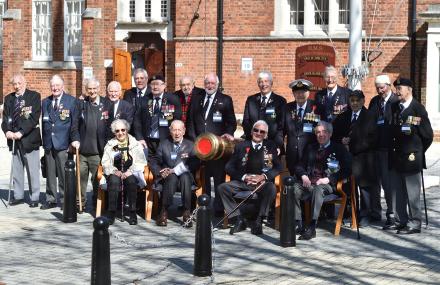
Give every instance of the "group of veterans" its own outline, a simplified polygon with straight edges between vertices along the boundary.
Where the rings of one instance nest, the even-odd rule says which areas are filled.
[[[107,85],[106,96],[102,96],[99,80],[92,78],[85,82],[85,94],[78,99],[66,93],[62,76],[54,75],[50,80],[50,95],[42,101],[39,93],[28,89],[23,75],[14,75],[11,81],[14,91],[5,97],[2,127],[13,155],[13,170],[14,196],[9,203],[15,205],[24,203],[24,168],[28,174],[30,207],[39,207],[40,175],[32,175],[40,166],[46,181],[46,199],[39,208],[44,210],[63,205],[65,161],[75,152],[79,153],[82,200],[78,205],[90,205],[95,209],[99,183],[97,178],[98,166],[102,165],[108,196],[107,215],[112,225],[119,209],[128,208],[126,220],[131,226],[137,224],[136,206],[137,189],[145,187],[144,170],[147,164],[154,176],[153,189],[160,194],[160,212],[156,220],[157,226],[167,226],[169,208],[173,205],[175,191],[181,191],[181,208],[184,225],[191,226],[191,211],[194,207],[195,172],[203,166],[203,190],[208,196],[214,190],[213,210],[215,215],[221,217],[228,213],[231,235],[250,227],[253,235],[263,234],[263,223],[273,210],[276,193],[274,179],[286,168],[295,181],[294,187],[296,230],[301,239],[308,240],[316,236],[316,227],[326,195],[335,194],[337,181],[353,177],[360,194],[360,225],[366,227],[371,221],[382,221],[381,192],[383,188],[386,204],[386,219],[382,229],[394,230],[399,234],[412,234],[421,232],[421,215],[420,196],[422,171],[425,166],[425,153],[433,140],[433,132],[426,110],[413,96],[412,81],[398,77],[392,85],[389,75],[381,74],[375,78],[376,95],[366,109],[364,93],[360,90],[352,90],[338,85],[338,70],[332,66],[327,66],[322,74],[327,87],[317,92],[314,100],[309,99],[312,83],[304,79],[296,79],[289,84],[294,100],[288,103],[285,98],[273,92],[273,80],[271,72],[263,71],[258,74],[257,83],[260,92],[247,97],[242,124],[244,135],[239,139],[234,139],[237,123],[231,96],[222,93],[217,75],[211,72],[204,77],[204,88],[197,88],[193,77],[185,76],[180,79],[180,90],[168,94],[165,78],[161,75],[148,76],[147,72],[140,68],[134,71],[135,86],[123,94],[120,83],[114,80]],[[206,132],[235,143],[233,155],[214,160],[200,161],[196,155],[194,141]],[[244,213],[246,209],[237,205],[240,193],[254,193],[255,213],[251,218]],[[311,201],[311,218],[304,217],[302,201]],[[92,202],[85,199],[89,176],[93,187]],[[39,149],[42,144],[44,152],[41,162]],[[227,174],[231,181],[224,182]],[[307,225],[303,220],[312,220]]]

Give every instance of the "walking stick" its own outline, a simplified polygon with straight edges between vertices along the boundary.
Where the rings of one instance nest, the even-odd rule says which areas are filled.
[[[76,148],[76,168],[77,184],[76,182],[77,193],[79,204],[79,213],[81,213],[83,212],[82,201],[81,193],[80,176],[80,163],[79,152],[79,148]]]
[[[229,218],[229,216],[233,213],[243,204],[258,191],[268,182],[262,182],[264,183],[260,183],[247,197],[243,200],[229,213],[214,226],[214,228],[218,227],[221,223],[222,224],[225,219]]]
[[[12,150],[11,155],[12,153],[11,166],[10,177],[9,184],[8,197],[8,201],[6,207],[7,209],[9,206],[10,201],[11,193],[13,178],[13,159],[15,144],[15,139],[13,139],[12,142]]]
[[[422,168],[421,175],[422,186],[423,196],[425,212],[425,226],[427,229],[428,225],[428,217],[426,201],[425,189],[424,180],[423,170]]]

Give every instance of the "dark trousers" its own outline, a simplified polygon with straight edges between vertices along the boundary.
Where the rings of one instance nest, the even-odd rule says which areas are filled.
[[[192,191],[191,187],[193,182],[193,178],[190,172],[186,172],[178,176],[173,173],[166,177],[164,181],[162,193],[162,208],[166,209],[173,204],[173,197],[175,193],[179,188],[181,192],[182,203],[185,210],[191,210],[191,205]]]
[[[127,200],[129,207],[129,211],[136,211],[137,190],[138,186],[136,177],[132,175],[122,181],[120,177],[112,174],[107,177],[108,193],[108,211],[116,211],[117,207],[118,197],[119,193],[123,190],[127,196]]]
[[[225,175],[226,177],[225,168],[226,163],[224,159],[220,159],[218,160],[206,161],[205,164],[204,186],[205,194],[211,197],[211,177],[213,177],[214,183],[215,198],[213,205],[215,211],[223,211],[224,207],[218,191],[218,186],[225,182]]]
[[[298,221],[301,216],[301,211],[300,200],[311,200],[312,220],[317,221],[324,201],[324,197],[329,194],[333,192],[332,186],[329,184],[312,185],[312,188],[307,188],[302,185],[302,183],[294,183],[295,211],[295,216]]]
[[[392,181],[391,172],[388,159],[388,150],[378,150],[376,153],[376,160],[375,158],[377,172],[379,183],[378,190],[380,194],[380,185],[384,191],[385,200],[387,205],[386,214],[387,219],[390,218],[394,218],[396,211],[396,187],[392,187]]]
[[[65,171],[64,167],[68,157],[67,150],[58,150],[53,149],[49,150],[45,150],[46,174],[47,172],[46,185],[46,201],[49,203],[57,203],[57,183],[58,185],[59,197],[62,204],[63,202],[64,195],[65,177]]]
[[[234,180],[226,183],[221,184],[218,188],[218,192],[220,196],[226,211],[226,213],[229,213],[238,205],[234,198],[234,195],[242,191],[253,191],[256,187],[247,185],[245,182],[241,181]],[[257,196],[259,200],[259,211],[258,213],[259,217],[267,217],[270,207],[275,198],[276,194],[276,189],[274,183],[268,182],[257,192]],[[240,209],[238,209],[230,215],[231,218],[240,215]]]

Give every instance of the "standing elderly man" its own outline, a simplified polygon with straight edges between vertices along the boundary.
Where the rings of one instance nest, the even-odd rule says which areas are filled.
[[[91,180],[93,188],[93,206],[96,206],[96,201],[99,181],[96,180],[97,170],[103,154],[104,148],[107,142],[107,132],[109,116],[109,111],[111,104],[108,99],[99,95],[100,91],[100,86],[99,82],[96,78],[92,78],[87,81],[85,88],[86,91],[84,100],[78,100],[79,120],[78,126],[79,130],[81,147],[79,151],[80,155],[80,166],[81,196],[83,209],[79,209],[80,214],[85,208],[87,187],[89,175],[91,173]],[[79,206],[79,201],[76,202]]]
[[[8,202],[11,206],[24,203],[24,170],[25,166],[28,177],[28,182],[30,186],[30,202],[29,206],[33,208],[38,206],[40,190],[40,175],[31,175],[30,171],[40,170],[40,159],[39,148],[41,144],[41,139],[39,126],[39,119],[41,112],[41,98],[40,93],[27,89],[26,81],[23,75],[17,74],[12,77],[11,81],[14,91],[5,97],[4,110],[2,124],[2,129],[6,136],[9,149],[13,152],[13,156],[12,160],[13,168],[14,198]]]
[[[135,111],[139,108],[141,101],[142,98],[149,95],[148,94],[152,91],[148,88],[148,74],[146,70],[142,68],[138,68],[133,71],[134,76],[134,80],[136,87],[134,87],[130,89],[125,91],[123,99],[124,100],[130,103],[134,106]]]
[[[106,142],[113,137],[110,127],[112,122],[118,119],[123,119],[127,121],[131,127],[133,122],[135,107],[129,103],[125,100],[121,100],[121,95],[122,89],[121,84],[117,81],[113,81],[108,84],[107,89],[107,97],[111,102],[109,109],[108,116]]]
[[[386,221],[383,227],[384,231],[395,227],[396,197],[396,193],[393,191],[395,187],[391,187],[391,182],[389,156],[389,151],[391,140],[391,126],[392,118],[391,105],[399,101],[398,97],[391,89],[391,82],[389,76],[385,74],[380,74],[375,79],[375,84],[377,95],[370,102],[368,109],[374,114],[377,127],[377,134],[378,134],[376,155],[375,156],[375,168],[377,172],[378,183],[377,183],[375,192],[380,194],[381,186],[383,189],[387,208],[386,211]]]
[[[145,97],[142,99],[141,106],[136,115],[134,126],[134,131],[136,139],[141,143],[144,148],[148,148],[149,154],[155,154],[159,145],[160,141],[167,139],[169,135],[169,128],[173,120],[181,120],[181,107],[179,99],[173,94],[165,92],[166,88],[165,78],[161,75],[155,75],[150,78],[151,96]]]
[[[302,158],[305,149],[307,145],[316,141],[316,138],[313,132],[313,130],[319,120],[319,115],[315,114],[315,106],[312,100],[308,99],[312,85],[310,81],[303,79],[293,80],[289,85],[289,88],[291,88],[295,101],[291,102],[284,106],[282,122],[279,127],[279,133],[282,138],[287,137],[286,158],[287,167],[291,175],[294,175],[296,165]]]
[[[271,73],[267,71],[261,71],[258,76],[257,82],[260,92],[250,96],[246,100],[243,118],[243,123],[242,123],[246,139],[250,140],[252,136],[252,127],[255,122],[259,120],[265,120],[269,127],[268,139],[275,142],[280,152],[284,152],[284,142],[280,136],[277,136],[279,126],[281,125],[282,119],[282,109],[286,103],[286,99],[281,96],[276,94],[272,91],[273,83],[273,78]]]
[[[348,107],[348,97],[352,90],[341,86],[337,84],[338,80],[338,73],[337,69],[333,66],[327,66],[324,71],[324,79],[327,87],[317,92],[315,97],[315,101],[317,105],[317,112],[320,116],[323,121],[332,122],[336,117],[338,115],[345,111]]]
[[[412,93],[412,83],[409,79],[403,78],[398,78],[394,83],[399,101],[395,103],[391,106],[392,112],[392,121],[391,132],[392,139],[390,147],[391,161],[391,187],[395,187],[396,195],[396,207],[397,219],[395,228],[398,234],[412,234],[421,232],[421,214],[420,200],[421,178],[422,171],[426,166],[425,153],[433,141],[433,131],[425,107],[414,99]],[[409,208],[409,213],[407,210],[407,205]]]
[[[42,101],[42,129],[43,146],[45,153],[45,158],[47,178],[46,183],[46,203],[39,208],[43,210],[53,208],[57,206],[57,176],[58,178],[58,188],[60,195],[61,206],[63,202],[65,180],[65,172],[64,168],[67,160],[67,152],[69,145],[78,149],[80,146],[80,138],[78,130],[78,115],[77,100],[72,96],[68,94],[64,91],[64,81],[60,75],[53,75],[50,80],[51,95]]]
[[[195,86],[195,80],[190,76],[183,76],[180,80],[179,82],[180,90],[176,91],[174,94],[179,97],[181,105],[182,113],[182,120],[186,125],[188,115],[186,114],[189,110],[191,102],[193,96],[201,96],[204,94],[204,90],[201,88]]]
[[[205,90],[205,95],[193,99],[188,120],[188,136],[193,140],[201,134],[208,132],[227,139],[233,142],[234,138],[233,135],[237,127],[232,98],[228,95],[224,94],[218,89],[219,85],[219,80],[217,74],[210,73],[205,76],[204,82]],[[216,194],[214,201],[214,208],[216,216],[222,216],[224,208],[220,199],[217,194],[217,186],[225,181],[225,173],[224,168],[226,163],[225,159],[205,162],[205,175],[204,179],[205,183],[204,188],[207,195],[211,196],[211,177],[213,177],[214,183],[214,190]]]
[[[191,215],[192,186],[194,183],[194,179],[193,174],[199,166],[199,161],[195,154],[193,142],[184,138],[185,132],[185,126],[183,122],[179,120],[175,120],[171,123],[170,130],[170,137],[160,143],[157,152],[151,159],[150,167],[155,177],[156,190],[161,191],[161,211],[159,217],[156,222],[158,226],[167,226],[168,209],[173,203],[173,197],[177,189],[181,190],[181,194],[183,205],[183,222],[187,223]],[[189,221],[188,227],[193,226]]]
[[[299,239],[304,240],[308,240],[316,237],[316,225],[325,196],[335,192],[336,188],[336,184],[338,180],[350,177],[352,167],[350,154],[343,145],[329,141],[332,135],[333,129],[331,124],[321,120],[315,128],[315,133],[318,143],[309,145],[296,169],[296,175],[299,182],[294,184],[295,210],[295,216],[297,220],[297,225],[301,225],[301,211],[300,200],[306,200],[311,199],[312,219],[311,224],[307,227],[300,230],[301,235]]]
[[[259,200],[259,206],[258,215],[254,224],[251,229],[251,233],[255,235],[262,235],[262,219],[268,215],[270,206],[275,198],[276,192],[274,181],[275,177],[281,172],[282,166],[277,154],[277,147],[271,140],[266,140],[269,128],[265,121],[261,120],[255,122],[252,128],[252,139],[244,141],[236,145],[232,156],[226,165],[226,171],[231,177],[231,181],[219,185],[218,191],[227,213],[231,213],[237,206],[234,196],[243,191],[252,191],[262,183],[266,184],[256,193]],[[246,224],[242,217],[239,208],[235,212],[230,215],[235,225],[230,231],[231,235],[246,229]]]

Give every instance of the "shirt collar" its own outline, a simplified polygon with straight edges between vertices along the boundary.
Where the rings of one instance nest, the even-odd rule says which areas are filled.
[[[254,150],[256,148],[254,147],[258,144],[260,144],[261,147],[263,144],[263,142],[255,143],[257,142],[251,141],[252,142],[252,146]]]
[[[384,97],[384,102],[387,103],[387,102],[390,98],[392,96],[392,92],[391,89],[385,98]]]
[[[141,89],[137,88],[137,93],[138,95],[139,91],[142,91],[142,97],[146,95],[147,87],[147,85],[145,88]]]
[[[357,117],[359,117],[359,115],[362,110],[362,108],[360,109],[356,112],[352,112],[352,117],[354,113],[355,114],[356,114]]]
[[[297,108],[299,111],[299,108],[303,108],[301,109],[305,110],[307,106],[307,102],[306,100],[302,106],[299,106],[297,103]]]
[[[402,104],[404,107],[404,109],[408,108],[411,103],[413,99],[412,96],[410,99],[403,103],[399,103]]]
[[[331,91],[332,95],[334,95],[337,91],[337,86],[338,88],[337,84],[332,90],[328,90],[327,88],[327,94],[328,96]]]
[[[320,144],[320,147],[324,148],[324,149],[328,147],[330,145],[331,141],[329,140],[326,144],[322,146]]]
[[[262,99],[264,95],[266,98],[266,102],[268,102],[270,97],[272,93],[272,91],[270,91],[270,92],[266,94],[261,94],[260,92],[261,97],[260,98],[260,102]]]

